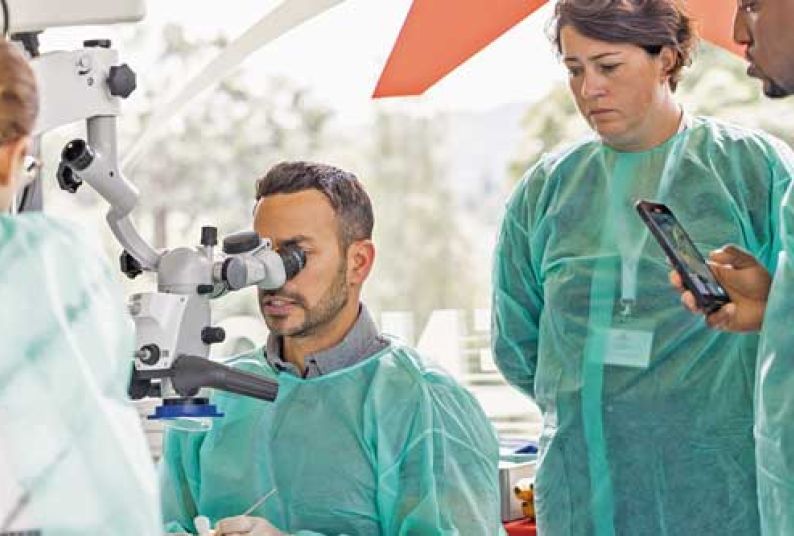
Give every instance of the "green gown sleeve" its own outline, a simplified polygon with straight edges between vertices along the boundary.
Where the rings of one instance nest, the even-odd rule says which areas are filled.
[[[531,247],[531,237],[534,199],[543,179],[542,165],[538,164],[529,172],[508,202],[494,253],[492,280],[493,284],[492,307],[492,349],[495,362],[508,382],[529,396],[534,396],[534,383],[537,366],[539,321],[543,306],[543,297],[538,268],[533,261]]]

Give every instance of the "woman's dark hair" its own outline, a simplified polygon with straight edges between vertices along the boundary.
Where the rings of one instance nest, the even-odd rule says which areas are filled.
[[[571,26],[579,33],[589,38],[612,43],[627,43],[642,47],[649,55],[658,55],[666,45],[676,52],[676,63],[670,71],[670,88],[675,90],[680,80],[682,68],[689,65],[698,40],[694,22],[685,9],[680,0],[558,0],[549,28],[549,32],[558,53],[562,53],[561,30],[566,26]]]
[[[21,52],[12,43],[0,38],[0,143],[6,143],[27,136],[32,133],[38,112],[38,96],[35,78],[31,68]]]

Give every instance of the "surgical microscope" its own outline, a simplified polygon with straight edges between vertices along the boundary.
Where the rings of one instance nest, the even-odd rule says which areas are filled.
[[[157,291],[133,294],[128,307],[135,324],[136,339],[129,390],[130,398],[159,397],[162,401],[150,419],[186,417],[222,417],[206,395],[206,387],[269,401],[275,400],[279,386],[272,380],[234,369],[209,359],[210,345],[224,341],[223,329],[212,325],[210,301],[230,292],[254,286],[264,289],[279,289],[305,265],[305,254],[296,245],[276,251],[270,241],[252,232],[239,232],[222,239],[221,251],[217,251],[218,239],[216,227],[202,227],[199,246],[157,251],[142,238],[131,220],[140,192],[123,174],[119,166],[117,140],[117,119],[121,112],[121,102],[136,90],[136,75],[128,65],[121,63],[109,40],[88,40],[80,50],[39,53],[38,34],[49,27],[138,21],[145,15],[144,0],[71,0],[67,11],[59,0],[2,0],[2,30],[25,49],[37,78],[41,98],[39,118],[34,132],[37,142],[44,133],[75,121],[86,121],[86,139],[73,139],[63,148],[57,172],[58,186],[71,193],[87,183],[110,205],[106,219],[113,234],[123,248],[120,260],[121,270],[130,278],[148,270],[156,275]],[[42,208],[38,180],[22,195],[19,211]]]

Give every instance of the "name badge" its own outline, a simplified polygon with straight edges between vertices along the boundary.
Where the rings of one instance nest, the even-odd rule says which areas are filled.
[[[649,366],[653,342],[654,332],[649,330],[622,328],[613,327],[605,332],[605,343],[604,363],[609,365],[639,368],[645,368]]]

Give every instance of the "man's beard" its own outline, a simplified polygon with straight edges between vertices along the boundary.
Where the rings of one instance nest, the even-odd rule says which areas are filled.
[[[776,82],[768,78],[764,86],[764,94],[768,97],[773,99],[777,99],[786,97],[792,94],[792,91],[787,90],[783,85]]]
[[[762,86],[762,90],[766,97],[776,99],[786,97],[794,93],[794,87],[790,84],[784,83],[772,78],[765,70],[759,67],[752,55],[748,53],[747,58],[749,65],[747,71],[748,76],[761,80]]]
[[[276,326],[271,326],[267,316],[263,315],[270,331],[275,335],[299,338],[313,335],[321,328],[334,320],[348,303],[346,277],[347,267],[346,262],[343,262],[330,286],[314,308],[307,307],[305,299],[301,295],[279,291],[264,293],[260,295],[260,303],[264,297],[276,295],[292,300],[297,306],[304,310],[304,320],[299,326],[292,328],[280,328]]]

